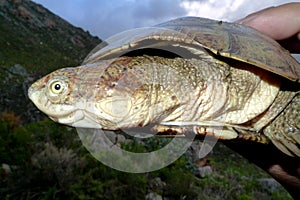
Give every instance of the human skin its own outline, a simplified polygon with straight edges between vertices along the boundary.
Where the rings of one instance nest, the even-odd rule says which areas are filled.
[[[242,142],[234,143],[236,142],[224,142],[229,147],[242,155],[246,158],[266,171],[275,179],[283,185],[286,189],[295,199],[299,199],[300,195],[300,157],[291,157],[286,155],[280,151],[272,144],[267,145],[246,143]],[[256,12],[236,22],[255,28],[276,40],[292,53],[300,53],[300,3],[289,3],[276,7],[272,7]]]
[[[300,53],[300,3],[290,3],[282,5],[276,7],[270,7],[252,14],[251,14],[244,18],[237,21],[237,23],[243,24],[254,28],[260,31],[274,39],[279,41],[285,48],[294,53]]]

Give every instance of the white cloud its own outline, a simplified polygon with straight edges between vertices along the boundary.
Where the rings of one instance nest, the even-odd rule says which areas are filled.
[[[183,0],[180,5],[187,11],[188,15],[193,16],[205,17],[213,19],[228,21],[234,21],[241,18],[246,16],[252,13],[268,7],[275,6],[286,3],[291,2],[287,0],[267,0],[263,1],[247,0]]]
[[[237,12],[235,11],[242,5],[245,0],[225,0],[223,1],[217,0],[197,1],[182,0],[181,5],[182,7],[187,10],[188,15],[193,16],[205,17],[208,18],[220,20],[227,20],[223,18],[227,15],[227,13]]]

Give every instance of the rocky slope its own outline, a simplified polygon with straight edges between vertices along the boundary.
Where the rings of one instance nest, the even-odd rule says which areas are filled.
[[[21,116],[23,120],[28,121],[35,120],[33,116],[42,116],[37,114],[37,111],[28,100],[26,96],[28,85],[42,75],[61,67],[79,65],[87,54],[101,41],[99,38],[91,36],[89,33],[80,28],[76,28],[66,21],[52,13],[40,5],[27,0],[0,0],[0,86],[1,90],[0,97],[0,113],[5,110],[12,111]]]

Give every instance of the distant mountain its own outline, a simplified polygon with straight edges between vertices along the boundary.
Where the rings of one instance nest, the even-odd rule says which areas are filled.
[[[27,98],[26,94],[28,86],[37,78],[56,69],[68,66],[76,66],[80,64],[84,58],[95,46],[101,42],[99,38],[91,36],[88,32],[73,26],[66,21],[52,13],[42,6],[27,0],[0,0],[0,86],[1,90],[0,97],[0,113],[5,110],[14,112],[21,116],[23,119],[32,121],[33,112],[37,112]]]

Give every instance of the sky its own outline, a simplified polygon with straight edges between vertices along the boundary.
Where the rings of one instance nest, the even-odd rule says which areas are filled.
[[[234,21],[251,13],[267,7],[274,6],[290,2],[286,0],[265,0],[261,1],[255,0],[58,0],[32,0],[35,2],[42,5],[54,13],[75,26],[80,27],[88,31],[93,35],[97,36],[102,39],[105,39],[115,34],[129,29],[154,25],[174,18],[186,16],[197,16],[226,21]]]

